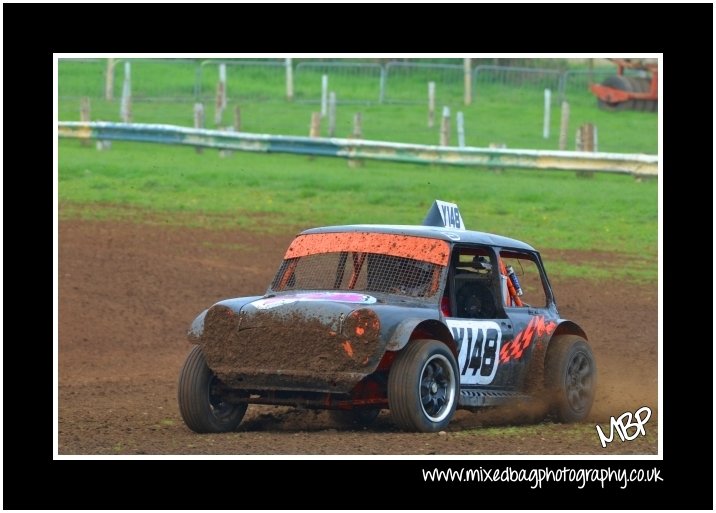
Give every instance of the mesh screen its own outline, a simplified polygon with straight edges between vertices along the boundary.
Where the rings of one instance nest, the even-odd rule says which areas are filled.
[[[270,291],[303,290],[350,290],[389,293],[424,298],[434,296],[438,292],[443,266],[407,258],[373,253],[336,252],[318,254],[284,260],[271,285]]]

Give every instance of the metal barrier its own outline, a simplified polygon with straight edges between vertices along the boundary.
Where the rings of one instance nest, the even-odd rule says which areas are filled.
[[[58,122],[58,137],[86,139],[116,140],[170,144],[264,153],[283,153],[428,164],[443,164],[497,168],[511,168],[589,171],[630,174],[637,176],[658,176],[658,156],[608,153],[483,148],[469,147],[463,148],[335,138],[318,138],[242,133],[190,128],[171,125],[97,122]]]

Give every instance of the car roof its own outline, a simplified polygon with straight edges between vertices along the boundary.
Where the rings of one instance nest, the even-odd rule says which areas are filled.
[[[300,235],[326,233],[353,232],[383,233],[440,239],[450,242],[460,242],[480,244],[509,248],[536,251],[532,246],[521,241],[499,235],[483,232],[468,230],[459,230],[441,227],[418,225],[391,225],[361,224],[359,225],[347,225],[318,227],[303,231]]]

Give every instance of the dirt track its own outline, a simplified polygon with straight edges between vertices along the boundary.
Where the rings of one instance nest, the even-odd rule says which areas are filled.
[[[458,412],[446,435],[403,433],[394,427],[386,410],[369,430],[343,430],[332,424],[326,413],[277,407],[251,405],[239,432],[220,435],[195,435],[183,425],[176,403],[176,378],[189,347],[184,333],[197,313],[219,299],[264,293],[293,235],[268,236],[236,231],[217,231],[101,221],[61,221],[59,233],[59,454],[569,454],[655,454],[657,429],[657,286],[638,286],[617,282],[594,283],[578,280],[552,280],[561,315],[579,322],[590,336],[599,371],[597,399],[586,427],[542,423],[513,432],[474,429],[487,426],[503,426],[518,422],[520,417],[508,411]],[[650,436],[629,442],[616,441],[603,450],[592,425],[646,405],[652,407],[653,415],[646,428]],[[551,257],[577,263],[585,259],[602,259],[607,255],[543,251],[549,264]]]

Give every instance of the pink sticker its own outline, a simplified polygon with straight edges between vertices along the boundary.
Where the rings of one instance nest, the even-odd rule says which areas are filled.
[[[261,299],[251,303],[256,308],[262,310],[303,301],[329,301],[350,303],[363,304],[371,304],[376,303],[377,299],[369,295],[354,293],[330,292],[316,292],[312,293],[301,293]]]

